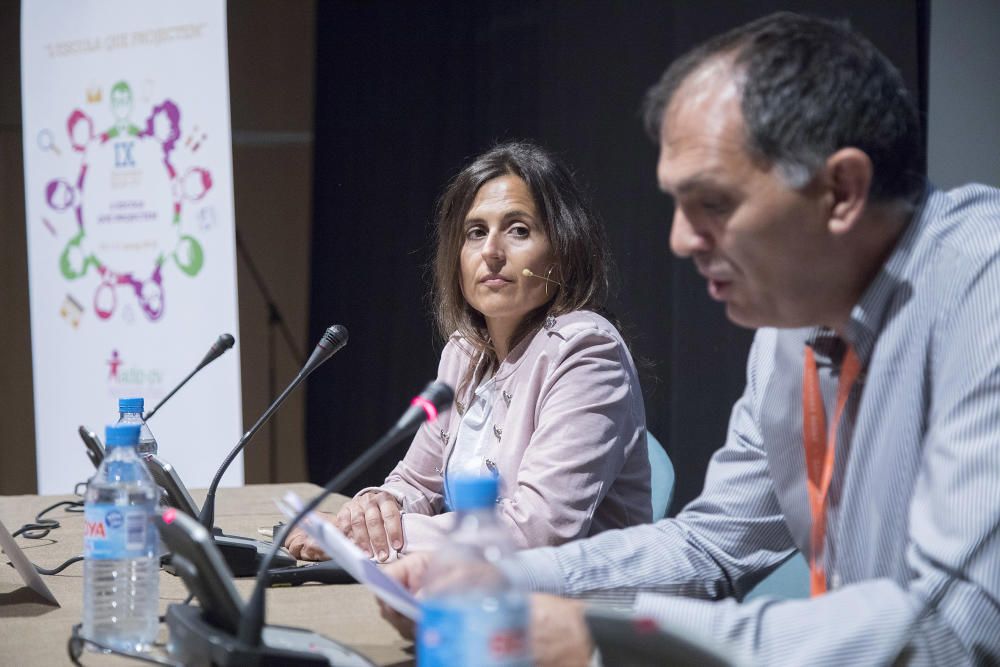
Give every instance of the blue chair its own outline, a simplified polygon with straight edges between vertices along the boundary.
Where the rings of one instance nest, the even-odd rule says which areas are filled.
[[[675,472],[670,459],[665,450],[656,438],[647,431],[647,443],[651,472],[652,510],[653,521],[657,521],[665,517],[671,503],[675,482]]]
[[[809,568],[805,558],[799,551],[792,556],[763,580],[744,598],[744,602],[760,597],[775,597],[787,599],[806,598],[810,597]]]

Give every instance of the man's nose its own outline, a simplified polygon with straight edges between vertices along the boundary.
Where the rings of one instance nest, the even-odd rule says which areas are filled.
[[[710,251],[713,244],[709,230],[700,229],[693,225],[680,206],[675,206],[670,235],[670,246],[673,253],[679,257],[686,258],[695,254]]]

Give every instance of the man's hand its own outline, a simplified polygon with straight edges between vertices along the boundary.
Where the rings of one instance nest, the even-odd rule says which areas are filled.
[[[403,548],[403,535],[400,505],[394,496],[384,491],[373,491],[346,502],[336,514],[336,524],[345,535],[367,554],[383,562],[389,557],[389,546],[398,551]]]
[[[400,582],[404,588],[413,593],[417,592],[423,585],[423,579],[432,555],[429,551],[415,554],[409,554],[390,564],[383,567],[382,571],[392,578]],[[414,636],[414,622],[401,614],[378,599],[381,615],[387,621],[405,638],[412,640]]]
[[[536,594],[531,596],[531,636],[534,662],[539,667],[587,667],[593,650],[593,643],[584,620],[585,605],[581,602],[550,595]]]

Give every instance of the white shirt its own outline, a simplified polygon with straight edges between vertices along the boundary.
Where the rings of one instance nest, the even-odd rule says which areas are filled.
[[[482,476],[493,469],[487,462],[487,455],[496,442],[492,427],[492,416],[496,386],[494,377],[483,380],[474,392],[473,399],[462,417],[454,447],[448,459],[446,467],[446,493],[449,507],[451,506],[448,480],[457,476]]]

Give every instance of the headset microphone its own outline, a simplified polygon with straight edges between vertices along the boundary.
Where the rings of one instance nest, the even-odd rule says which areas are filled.
[[[533,273],[530,269],[524,268],[522,271],[522,275],[535,278],[549,282],[557,285],[561,287],[562,285],[561,283],[550,278]]]
[[[554,267],[552,267],[547,272],[546,276],[542,276],[534,273],[529,269],[525,267],[522,271],[522,275],[546,281],[545,288],[546,298],[549,294],[548,287],[548,283],[552,283],[558,286],[562,287],[561,283],[548,277]]]

